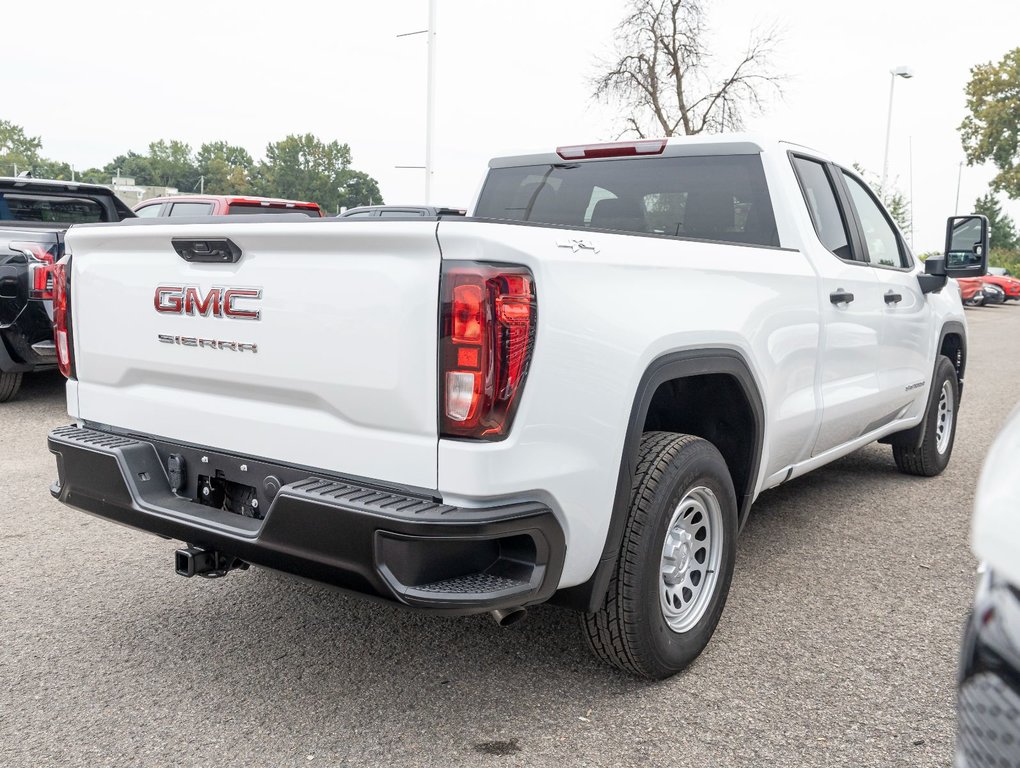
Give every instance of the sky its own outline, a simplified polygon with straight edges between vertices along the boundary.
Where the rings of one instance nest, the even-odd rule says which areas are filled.
[[[0,116],[43,138],[43,155],[82,167],[101,166],[130,149],[142,153],[154,139],[183,139],[196,148],[205,141],[228,140],[261,158],[266,144],[297,132],[350,144],[354,167],[375,177],[387,203],[418,203],[424,201],[424,171],[396,167],[424,165],[427,60],[425,36],[397,37],[427,28],[427,0],[394,0],[281,3],[177,0],[168,5],[108,0],[102,3],[50,2],[5,4],[2,22],[6,39],[25,40],[33,54],[8,60],[0,96]],[[1020,43],[1020,4],[1013,0],[972,0],[965,5],[914,0],[857,0],[851,4],[801,0],[704,0],[709,12],[710,48],[720,67],[742,50],[752,29],[777,24],[783,35],[773,67],[785,77],[782,96],[769,99],[763,114],[747,119],[745,129],[814,147],[846,165],[856,162],[875,174],[881,174],[892,67],[910,65],[916,76],[896,80],[888,176],[913,203],[915,252],[942,250],[946,217],[953,214],[960,178],[959,213],[967,213],[988,187],[994,168],[966,166],[957,128],[966,113],[964,90],[972,65],[996,60]],[[621,125],[617,110],[591,101],[591,82],[614,51],[614,29],[626,10],[623,0],[437,0],[433,203],[466,207],[472,202],[490,157],[618,137]],[[1020,201],[1010,201],[1005,209],[1020,222]]]

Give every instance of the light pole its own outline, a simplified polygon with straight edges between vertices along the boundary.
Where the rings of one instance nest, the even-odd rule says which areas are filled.
[[[889,101],[887,119],[887,126],[880,194],[884,197],[886,194],[885,187],[888,170],[889,147],[890,143],[893,101],[895,82],[897,77],[901,77],[905,79],[909,79],[913,77],[913,71],[910,67],[904,66],[899,66],[889,71],[891,75]]]
[[[398,38],[423,34],[427,34],[427,69],[426,102],[425,153],[425,166],[396,166],[396,168],[415,169],[423,169],[425,173],[425,203],[429,204],[431,200],[431,191],[433,160],[433,143],[435,115],[434,105],[435,97],[435,64],[437,43],[436,38],[436,26],[437,0],[429,0],[428,7],[428,29],[419,31],[399,34]]]

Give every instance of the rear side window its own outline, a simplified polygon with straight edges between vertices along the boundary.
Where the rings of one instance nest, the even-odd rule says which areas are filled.
[[[193,203],[186,202],[182,203],[174,203],[168,216],[175,217],[203,216],[212,214],[213,207],[211,203]]]
[[[35,222],[78,223],[104,222],[109,220],[106,209],[96,200],[88,198],[51,195],[39,193],[0,192],[0,220]]]
[[[591,228],[768,246],[779,246],[774,215],[759,155],[712,156],[617,159],[491,169],[474,212],[476,217],[546,223],[580,229]]]
[[[825,168],[822,163],[801,157],[794,157],[793,162],[814,227],[821,242],[828,250],[838,257],[845,260],[853,260],[846,225],[836,199],[836,195]]]
[[[320,217],[318,210],[310,208],[304,207],[266,206],[247,204],[231,204],[228,208],[228,215],[293,214],[303,214],[309,217],[318,218]]]

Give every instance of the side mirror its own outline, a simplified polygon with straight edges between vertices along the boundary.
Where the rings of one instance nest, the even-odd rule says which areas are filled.
[[[958,217],[950,217],[947,222],[947,228],[945,252],[945,274],[953,278],[983,276],[987,271],[987,265],[989,241],[989,231],[988,220],[983,214]]]
[[[918,276],[919,285],[923,294],[938,292],[947,284],[947,277],[946,262],[944,258],[936,258],[932,257],[927,259],[924,264],[925,268],[924,274]]]

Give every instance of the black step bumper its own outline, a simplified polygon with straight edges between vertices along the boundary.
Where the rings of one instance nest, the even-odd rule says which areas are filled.
[[[534,501],[482,508],[462,508],[443,504],[441,500],[358,480],[317,476],[305,470],[149,439],[71,425],[51,431],[47,444],[57,460],[58,478],[50,492],[63,503],[117,523],[226,554],[242,560],[357,593],[447,614],[468,614],[541,602],[555,593],[565,556],[564,533],[549,507]],[[246,517],[191,501],[197,473],[218,471],[234,482],[245,482],[260,489],[269,476],[282,482],[263,502],[264,518]],[[186,456],[190,483],[173,493],[165,466],[170,451]]]

